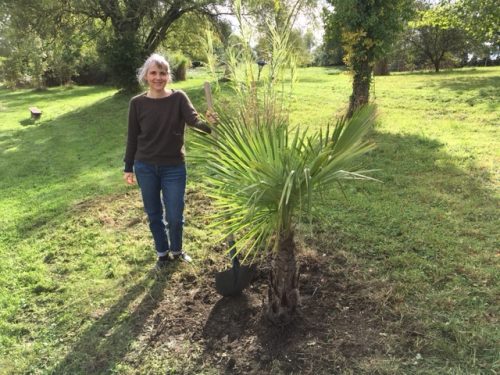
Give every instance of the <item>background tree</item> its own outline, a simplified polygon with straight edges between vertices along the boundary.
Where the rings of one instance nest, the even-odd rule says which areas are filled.
[[[461,22],[464,29],[478,40],[498,47],[500,43],[500,8],[498,2],[494,0],[458,0],[455,4],[457,15],[457,19]]]
[[[444,2],[419,12],[417,21],[412,23],[412,29],[409,36],[409,39],[416,49],[423,57],[431,62],[436,72],[439,72],[441,66],[443,61],[452,59],[457,56],[463,54],[466,49],[466,31],[460,28],[461,23],[457,16],[456,5],[452,3]]]
[[[8,25],[10,16],[9,15],[8,8],[6,5],[4,0],[1,0],[0,3],[0,56],[5,56],[8,52],[6,33],[8,29]]]
[[[422,60],[430,61],[434,68],[435,72],[439,72],[443,63],[446,61],[452,65],[456,65],[458,61],[456,58],[464,49],[465,42],[463,32],[454,28],[445,29],[437,26],[419,24],[418,28],[412,30],[412,34],[410,36],[410,40],[418,53],[420,54]],[[419,58],[417,54],[417,59]]]
[[[166,37],[160,45],[163,49],[173,51],[179,51],[193,61],[205,61],[206,57],[204,32],[208,29],[213,31],[217,37],[215,43],[224,43],[231,33],[231,26],[229,21],[216,17],[209,16],[198,13],[188,13],[175,22],[167,32]]]
[[[212,14],[217,14],[215,5],[223,1],[195,0],[162,0],[158,1],[142,0],[131,1],[119,0],[110,1],[98,0],[73,0],[73,12],[110,23],[114,34],[109,40],[107,61],[116,84],[127,91],[138,91],[138,85],[135,79],[136,70],[148,55],[154,52],[162,43],[173,24],[185,14],[191,13]]]
[[[483,58],[486,64],[494,55],[498,56],[500,52],[500,8],[497,1],[491,0],[460,0],[455,3],[456,20],[460,28],[466,31],[467,36],[468,52],[476,57]]]
[[[5,57],[2,66],[2,71],[8,86],[14,87],[27,84],[39,89],[45,87],[50,64],[58,62],[65,52],[61,48],[61,44],[68,46],[72,43],[71,38],[72,32],[64,33],[59,24],[67,22],[70,17],[58,10],[56,2],[47,0],[42,3],[32,0],[22,0],[15,2],[5,0],[2,6],[7,15],[2,23],[3,46],[2,51]],[[75,54],[66,54],[65,59],[66,68],[72,71],[76,62]],[[44,11],[52,9],[52,17],[46,20],[40,16]],[[64,73],[66,77],[56,77],[63,82],[69,76],[56,67],[53,74]]]
[[[410,40],[413,30],[406,25],[404,30],[396,36],[395,40],[388,55],[389,71],[411,71],[416,69],[418,61],[417,56],[418,53]]]
[[[88,47],[84,47],[97,33],[93,21],[71,14],[59,1],[51,0],[38,1],[34,0],[4,0],[2,3],[6,16],[2,25],[2,46],[0,52],[4,57],[2,68],[3,75],[8,85],[14,87],[27,84],[39,88],[51,83],[63,84],[68,82],[77,75],[78,67],[82,65],[83,59],[88,56]]]
[[[313,45],[311,33],[309,32],[302,34],[300,30],[295,27],[290,33],[289,37],[290,41],[289,45],[290,51],[296,60],[298,66],[307,66],[312,62],[313,58],[312,51]],[[262,35],[258,40],[255,49],[257,57],[267,61],[271,59],[272,52],[272,41],[268,35]]]
[[[300,29],[296,26],[299,15],[306,19],[312,15],[311,10],[317,6],[318,0],[247,0],[241,3],[245,12],[252,18],[255,24],[258,34],[256,50],[257,58],[261,58],[265,60],[270,60],[270,56],[272,52],[272,41],[273,37],[270,33],[270,24],[274,29],[279,30],[291,26],[292,28],[289,35],[290,41],[289,46],[291,51],[299,66],[304,66],[310,64],[313,58],[312,54],[312,50],[314,46],[314,37],[310,29]]]
[[[339,17],[332,17],[331,10],[323,7],[322,16],[324,27],[324,33],[322,46],[320,48],[319,64],[324,65],[344,65],[344,52],[342,44],[342,28],[339,22]]]
[[[8,87],[13,88],[25,86],[31,86],[37,89],[42,89],[46,87],[44,75],[48,66],[47,61],[47,57],[44,46],[44,42],[37,33],[30,29],[26,29],[22,36],[15,37],[20,42],[15,45],[7,44],[9,50],[8,55],[2,62],[2,75],[4,80]]]
[[[333,8],[326,17],[331,17],[329,22],[341,30],[342,40],[345,53],[344,60],[350,68],[353,74],[352,94],[350,98],[347,114],[351,116],[357,108],[369,102],[369,92],[373,67],[376,60],[386,52],[396,33],[402,29],[404,20],[410,17],[412,10],[412,0],[326,0]]]
[[[28,30],[34,34],[32,39],[40,38],[44,42],[39,55],[47,69],[51,66],[53,76],[56,71],[67,77],[59,77],[64,80],[74,72],[74,66],[78,64],[77,58],[79,50],[83,46],[81,35],[98,38],[97,49],[111,74],[115,84],[121,88],[132,91],[138,88],[135,78],[136,69],[143,62],[145,57],[157,49],[164,40],[167,32],[180,17],[188,13],[215,14],[217,1],[198,0],[186,1],[173,0],[155,1],[146,0],[128,1],[123,0],[109,1],[96,0],[92,1],[74,0],[61,1],[49,0],[38,1],[34,0],[4,0],[3,4],[7,10],[9,27],[13,30],[11,34],[12,45],[20,44],[22,33]],[[84,30],[81,28],[90,26],[93,30]],[[97,36],[96,30],[105,31]]]
[[[299,15],[305,17],[309,16],[311,12],[318,4],[318,0],[244,0],[242,3],[243,11],[252,17],[262,32],[268,32],[267,24],[272,24],[278,27],[288,24],[288,19],[290,16],[294,18],[291,24],[295,24],[295,20]]]

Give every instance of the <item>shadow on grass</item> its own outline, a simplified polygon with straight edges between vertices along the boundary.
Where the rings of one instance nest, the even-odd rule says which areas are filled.
[[[33,227],[32,217],[43,218],[47,221],[68,209],[74,201],[84,199],[100,192],[107,183],[106,178],[82,177],[88,174],[107,176],[114,170],[120,170],[125,140],[126,126],[126,117],[128,98],[112,97],[100,101],[90,106],[74,111],[50,121],[40,123],[38,126],[31,126],[27,132],[15,133],[11,136],[0,139],[0,170],[2,174],[0,185],[4,195],[12,197],[17,196],[32,208],[29,213],[21,209],[14,213],[19,216],[16,230],[20,233]]]
[[[436,182],[435,189],[427,192],[431,195],[437,192],[440,186],[436,177],[451,182],[450,178],[457,182],[468,186],[472,186],[476,189],[482,189],[485,175],[478,176],[470,170],[461,165],[461,161],[441,149],[446,145],[438,140],[417,135],[378,133],[374,133],[373,137],[377,148],[369,155],[370,163],[370,168],[378,169],[383,176],[381,178],[383,182],[391,182],[400,179],[416,180],[413,182],[420,182],[426,186]],[[412,183],[411,188],[416,188],[420,185]],[[458,191],[451,191],[452,195]],[[468,164],[473,167],[473,162]],[[385,188],[393,188],[389,186]]]
[[[59,117],[30,127],[28,131],[0,137],[0,170],[2,177],[0,185],[3,196],[16,197],[31,209],[26,211],[19,206],[14,231],[23,236],[66,212],[74,202],[115,190],[117,185],[123,183],[119,172],[122,170],[127,128],[127,114],[130,95],[113,95],[86,107],[83,107]],[[69,97],[102,92],[103,87],[79,87],[81,88],[56,93],[50,100],[57,100],[57,97]],[[203,103],[203,90],[201,86],[185,90],[192,99],[196,106]],[[8,94],[20,101],[27,101],[24,93]],[[34,92],[27,96],[48,95]]]
[[[318,85],[322,84],[324,85],[329,83],[326,81],[325,80],[324,75],[321,76],[315,77],[309,76],[301,77],[300,80],[300,84],[318,84]],[[327,73],[330,75],[337,75],[341,73],[339,72],[335,73]]]
[[[436,82],[436,85],[442,88],[446,88],[452,90],[462,92],[472,91],[479,90],[477,91],[485,90],[485,92],[490,92],[498,95],[500,92],[500,76],[493,76],[489,77],[461,77],[453,79],[445,80],[440,80]]]
[[[235,374],[260,368],[260,373],[299,373],[304,374],[327,373],[441,373],[453,362],[456,367],[472,374],[493,364],[496,344],[494,334],[494,322],[488,319],[496,300],[494,289],[495,224],[497,201],[490,185],[492,178],[488,172],[475,170],[472,163],[465,165],[444,150],[445,144],[437,140],[416,135],[376,133],[371,134],[379,147],[364,159],[365,168],[381,170],[372,175],[385,183],[357,182],[344,184],[347,200],[337,191],[320,204],[324,220],[314,222],[311,234],[305,233],[306,247],[315,250],[326,264],[301,274],[300,284],[304,318],[282,331],[260,318],[262,291],[256,296],[253,287],[236,299],[219,299],[208,315],[203,329],[205,360],[227,367],[236,366]],[[433,360],[415,365],[415,352]],[[490,284],[479,291],[478,285],[486,280]],[[216,357],[222,350],[227,355],[221,358]]]
[[[111,87],[97,86],[76,86],[73,88],[66,88],[62,89],[59,87],[50,88],[42,91],[36,90],[27,91],[25,90],[0,90],[0,100],[5,101],[14,106],[26,106],[26,111],[28,111],[28,106],[34,104],[39,101],[46,102],[44,101],[64,100],[83,96],[96,94],[101,92],[104,90],[111,90]]]
[[[488,283],[492,283],[498,219],[496,212],[498,201],[492,188],[493,178],[488,170],[476,167],[473,159],[461,160],[447,153],[439,141],[414,135],[374,133],[373,137],[378,146],[368,157],[364,164],[369,169],[380,169],[373,176],[382,180],[383,184],[365,182],[344,184],[347,200],[343,199],[340,193],[335,193],[324,206],[322,219],[316,226],[314,237],[325,238],[319,244],[321,250],[335,251],[330,244],[332,239],[338,241],[344,250],[357,256],[371,269],[378,273],[378,280],[390,280],[395,291],[393,295],[407,301],[406,307],[391,296],[386,298],[387,307],[404,317],[394,347],[400,357],[417,352],[434,361],[427,366],[436,365],[446,369],[448,361],[454,362],[456,367],[470,370],[493,363],[494,334],[483,334],[493,329],[492,323],[487,317],[491,306],[495,305],[495,293]],[[415,336],[404,337],[404,331],[421,332]],[[454,319],[456,326],[452,328],[448,323]],[[411,363],[411,358],[404,358],[404,362]],[[482,281],[484,288],[477,288]],[[333,211],[326,207],[337,207]]]
[[[455,91],[460,94],[473,94],[467,100],[468,104],[472,106],[477,103],[486,102],[491,110],[495,110],[499,103],[500,99],[500,76],[492,76],[490,77],[462,77],[444,80],[440,80],[435,83],[437,87]]]
[[[408,72],[391,72],[391,74],[404,76],[411,75],[427,75],[440,76],[455,75],[486,74],[492,71],[499,70],[494,67],[488,67],[484,68],[468,68],[448,69],[444,69],[439,72],[436,72],[433,70],[407,71]]]
[[[29,126],[36,125],[37,123],[37,121],[33,119],[29,118],[19,121],[19,124],[23,126]]]
[[[437,257],[441,247],[448,249],[455,255],[466,246],[462,244],[473,240],[474,234],[466,230],[475,222],[474,227],[485,218],[493,218],[492,209],[497,203],[492,188],[493,177],[488,169],[477,167],[473,156],[455,157],[443,150],[445,145],[438,140],[415,135],[405,135],[381,133],[374,133],[373,138],[378,147],[369,154],[364,164],[365,168],[378,170],[371,175],[384,183],[363,182],[343,184],[348,198],[344,200],[340,193],[335,193],[340,211],[345,210],[356,215],[356,220],[346,222],[336,210],[328,215],[338,219],[349,231],[353,227],[371,234],[381,242],[371,244],[370,252],[376,252],[378,248],[383,254],[387,252],[387,243],[392,243],[403,254],[409,254],[413,251],[431,258]],[[488,219],[483,223],[490,226],[492,222]],[[486,241],[485,245],[491,246],[493,241]],[[436,267],[429,264],[430,269]]]
[[[87,329],[82,333],[67,355],[50,373],[55,374],[100,374],[109,373],[117,363],[121,362],[130,350],[130,345],[145,329],[144,324],[163,299],[163,291],[175,268],[169,267],[168,272],[159,276],[156,271],[152,270],[138,283],[130,288],[120,299],[116,304],[112,306]],[[141,298],[140,302],[136,305],[137,298]]]
[[[458,367],[466,361],[459,353],[468,353],[480,362],[488,361],[487,353],[494,353],[492,338],[472,329],[468,322],[482,323],[485,333],[490,331],[481,311],[467,310],[466,300],[474,297],[490,306],[496,306],[496,301],[482,290],[483,280],[473,272],[487,266],[490,259],[483,254],[494,253],[494,227],[497,203],[493,194],[485,185],[491,178],[487,171],[476,171],[457,167],[457,160],[442,150],[443,145],[438,141],[417,136],[375,133],[374,137],[379,146],[366,160],[372,161],[367,167],[382,169],[375,177],[380,178],[385,184],[348,184],[346,188],[350,204],[344,200],[324,205],[329,220],[324,224],[326,233],[338,234],[342,242],[333,242],[332,237],[317,232],[317,237],[324,236],[315,245],[319,251],[335,253],[338,245],[370,262],[378,262],[375,269],[390,276],[384,279],[409,286],[402,296],[411,298],[413,315],[406,315],[401,324],[418,324],[419,337],[408,339],[404,337],[406,328],[389,332],[399,340],[392,348],[391,356],[402,358],[410,353],[421,353],[427,358],[438,358],[441,364],[455,359]],[[22,138],[5,138],[1,141],[9,146],[1,153],[2,187],[6,196],[15,194],[29,209],[22,213],[15,227],[21,237],[28,235],[34,226],[40,226],[64,212],[72,200],[79,200],[102,193],[98,185],[112,169],[121,170],[126,128],[127,97],[113,97],[30,129]],[[162,283],[156,280],[151,287],[152,299],[144,298],[128,318],[123,318],[129,307],[148,286],[146,280],[134,286],[112,307],[82,334],[69,354],[55,369],[55,373],[107,373],[130,351],[130,344],[140,335],[145,320],[161,301]],[[343,355],[348,356],[354,344],[362,356],[378,358],[358,341],[350,341],[359,328],[349,324],[350,315],[346,313],[345,340]],[[207,329],[216,327],[223,314],[232,308],[229,301],[214,305],[214,312],[207,322]],[[380,308],[394,309],[398,299],[390,294],[381,296]],[[456,329],[446,323],[459,309],[465,318]],[[438,305],[438,294],[450,291],[451,305]],[[195,103],[201,103],[202,89],[187,90]],[[351,291],[362,299],[367,289],[357,289]],[[248,304],[244,299],[235,307],[244,309]],[[334,340],[337,334],[334,330],[324,334]],[[331,350],[333,344],[325,339],[325,350]],[[81,176],[88,171],[96,171],[88,179]],[[275,342],[261,339],[265,347]],[[456,290],[463,291],[463,296],[453,295]],[[247,312],[242,312],[242,319],[249,319]],[[471,269],[464,268],[464,258]],[[409,356],[405,363],[413,363]]]

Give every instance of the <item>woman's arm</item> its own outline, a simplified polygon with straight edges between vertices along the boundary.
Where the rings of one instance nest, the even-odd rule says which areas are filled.
[[[183,95],[183,99],[181,101],[181,110],[186,123],[188,125],[209,134],[213,131],[208,124],[200,119],[198,114],[191,102],[189,98],[184,92],[180,91]]]
[[[125,165],[124,172],[133,172],[133,167],[135,156],[137,149],[137,140],[140,130],[139,123],[137,119],[137,113],[134,99],[132,99],[129,104],[128,121],[128,125],[127,142],[125,154],[124,159]]]

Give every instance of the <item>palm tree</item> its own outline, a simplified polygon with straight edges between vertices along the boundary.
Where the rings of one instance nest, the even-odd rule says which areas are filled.
[[[299,277],[296,259],[296,243],[294,237],[297,224],[304,213],[311,215],[313,206],[318,203],[316,193],[347,179],[373,179],[365,175],[366,171],[348,170],[354,159],[372,149],[373,145],[363,139],[374,121],[375,107],[367,106],[360,110],[350,119],[340,118],[334,127],[327,126],[326,131],[311,133],[291,127],[286,117],[277,115],[269,115],[257,110],[251,121],[240,113],[219,111],[220,120],[211,138],[199,134],[194,141],[199,152],[199,159],[208,169],[207,189],[214,202],[216,213],[213,219],[214,225],[221,226],[226,229],[226,235],[234,235],[238,240],[235,247],[245,253],[244,260],[251,254],[268,249],[273,249],[273,258],[269,277],[268,316],[276,324],[287,324],[292,320],[299,305]]]
[[[340,118],[334,126],[327,126],[325,131],[313,133],[290,126],[288,115],[286,88],[288,84],[291,94],[296,73],[293,42],[290,36],[298,9],[304,4],[304,0],[295,0],[294,5],[280,24],[268,23],[267,33],[270,58],[266,67],[266,74],[256,83],[256,64],[250,44],[252,29],[246,25],[241,12],[241,1],[235,0],[235,11],[240,27],[240,33],[236,44],[225,51],[225,60],[231,76],[230,85],[234,92],[232,102],[217,110],[220,120],[211,137],[198,134],[195,140],[198,157],[193,157],[208,168],[207,191],[214,201],[217,214],[213,218],[213,225],[225,230],[224,234],[238,239],[234,247],[245,254],[244,260],[260,251],[273,250],[273,256],[269,278],[268,316],[276,324],[285,324],[291,321],[299,305],[299,278],[296,257],[295,233],[297,224],[305,213],[311,218],[313,206],[318,203],[316,193],[347,179],[373,179],[365,175],[366,171],[352,170],[352,161],[374,146],[363,139],[374,120],[375,110],[374,106],[367,106],[356,112],[352,118]],[[207,55],[211,71],[215,73],[216,69],[212,43],[208,37]]]

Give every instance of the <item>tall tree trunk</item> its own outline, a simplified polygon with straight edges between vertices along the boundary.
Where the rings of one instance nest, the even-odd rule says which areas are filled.
[[[387,58],[382,58],[376,62],[374,68],[373,67],[373,72],[375,76],[383,76],[390,75],[389,66]]]
[[[435,71],[437,74],[440,70],[440,60],[436,59],[434,62]]]
[[[163,16],[154,26],[150,31],[144,44],[144,49],[147,54],[151,54],[157,49],[161,42],[165,37],[168,30],[176,20],[180,18],[187,10],[181,10],[180,4],[173,4],[166,12]]]
[[[369,93],[371,78],[372,69],[368,61],[366,61],[359,65],[359,69],[354,69],[353,85],[353,89],[352,94],[350,98],[349,106],[347,115],[350,119],[354,113],[358,109],[369,102]]]
[[[106,53],[108,66],[114,83],[125,92],[134,93],[140,91],[140,86],[136,78],[136,72],[143,62],[146,56],[138,39],[136,31],[133,31],[123,26],[121,30],[115,30],[115,36],[110,42],[110,48]]]
[[[148,8],[145,1],[126,1],[123,9],[118,1],[99,0],[100,8],[111,21],[113,26],[114,36],[110,43],[110,50],[106,52],[109,67],[114,82],[118,87],[127,92],[136,92],[140,90],[140,86],[136,79],[136,70],[144,61],[147,56],[154,52],[164,38],[171,25],[186,12],[198,9],[204,4],[191,1],[189,7],[181,0],[176,0],[172,3],[165,2],[169,5],[164,8],[164,13],[152,26],[145,42],[140,43],[140,29]]]
[[[268,295],[269,301],[268,309],[267,313],[270,320],[277,325],[285,325],[290,323],[294,318],[300,302],[300,297],[298,285],[299,281],[299,275],[295,256],[296,246],[294,240],[294,235],[292,231],[288,236],[281,236],[279,240],[279,244],[277,252],[274,257],[270,274]]]

